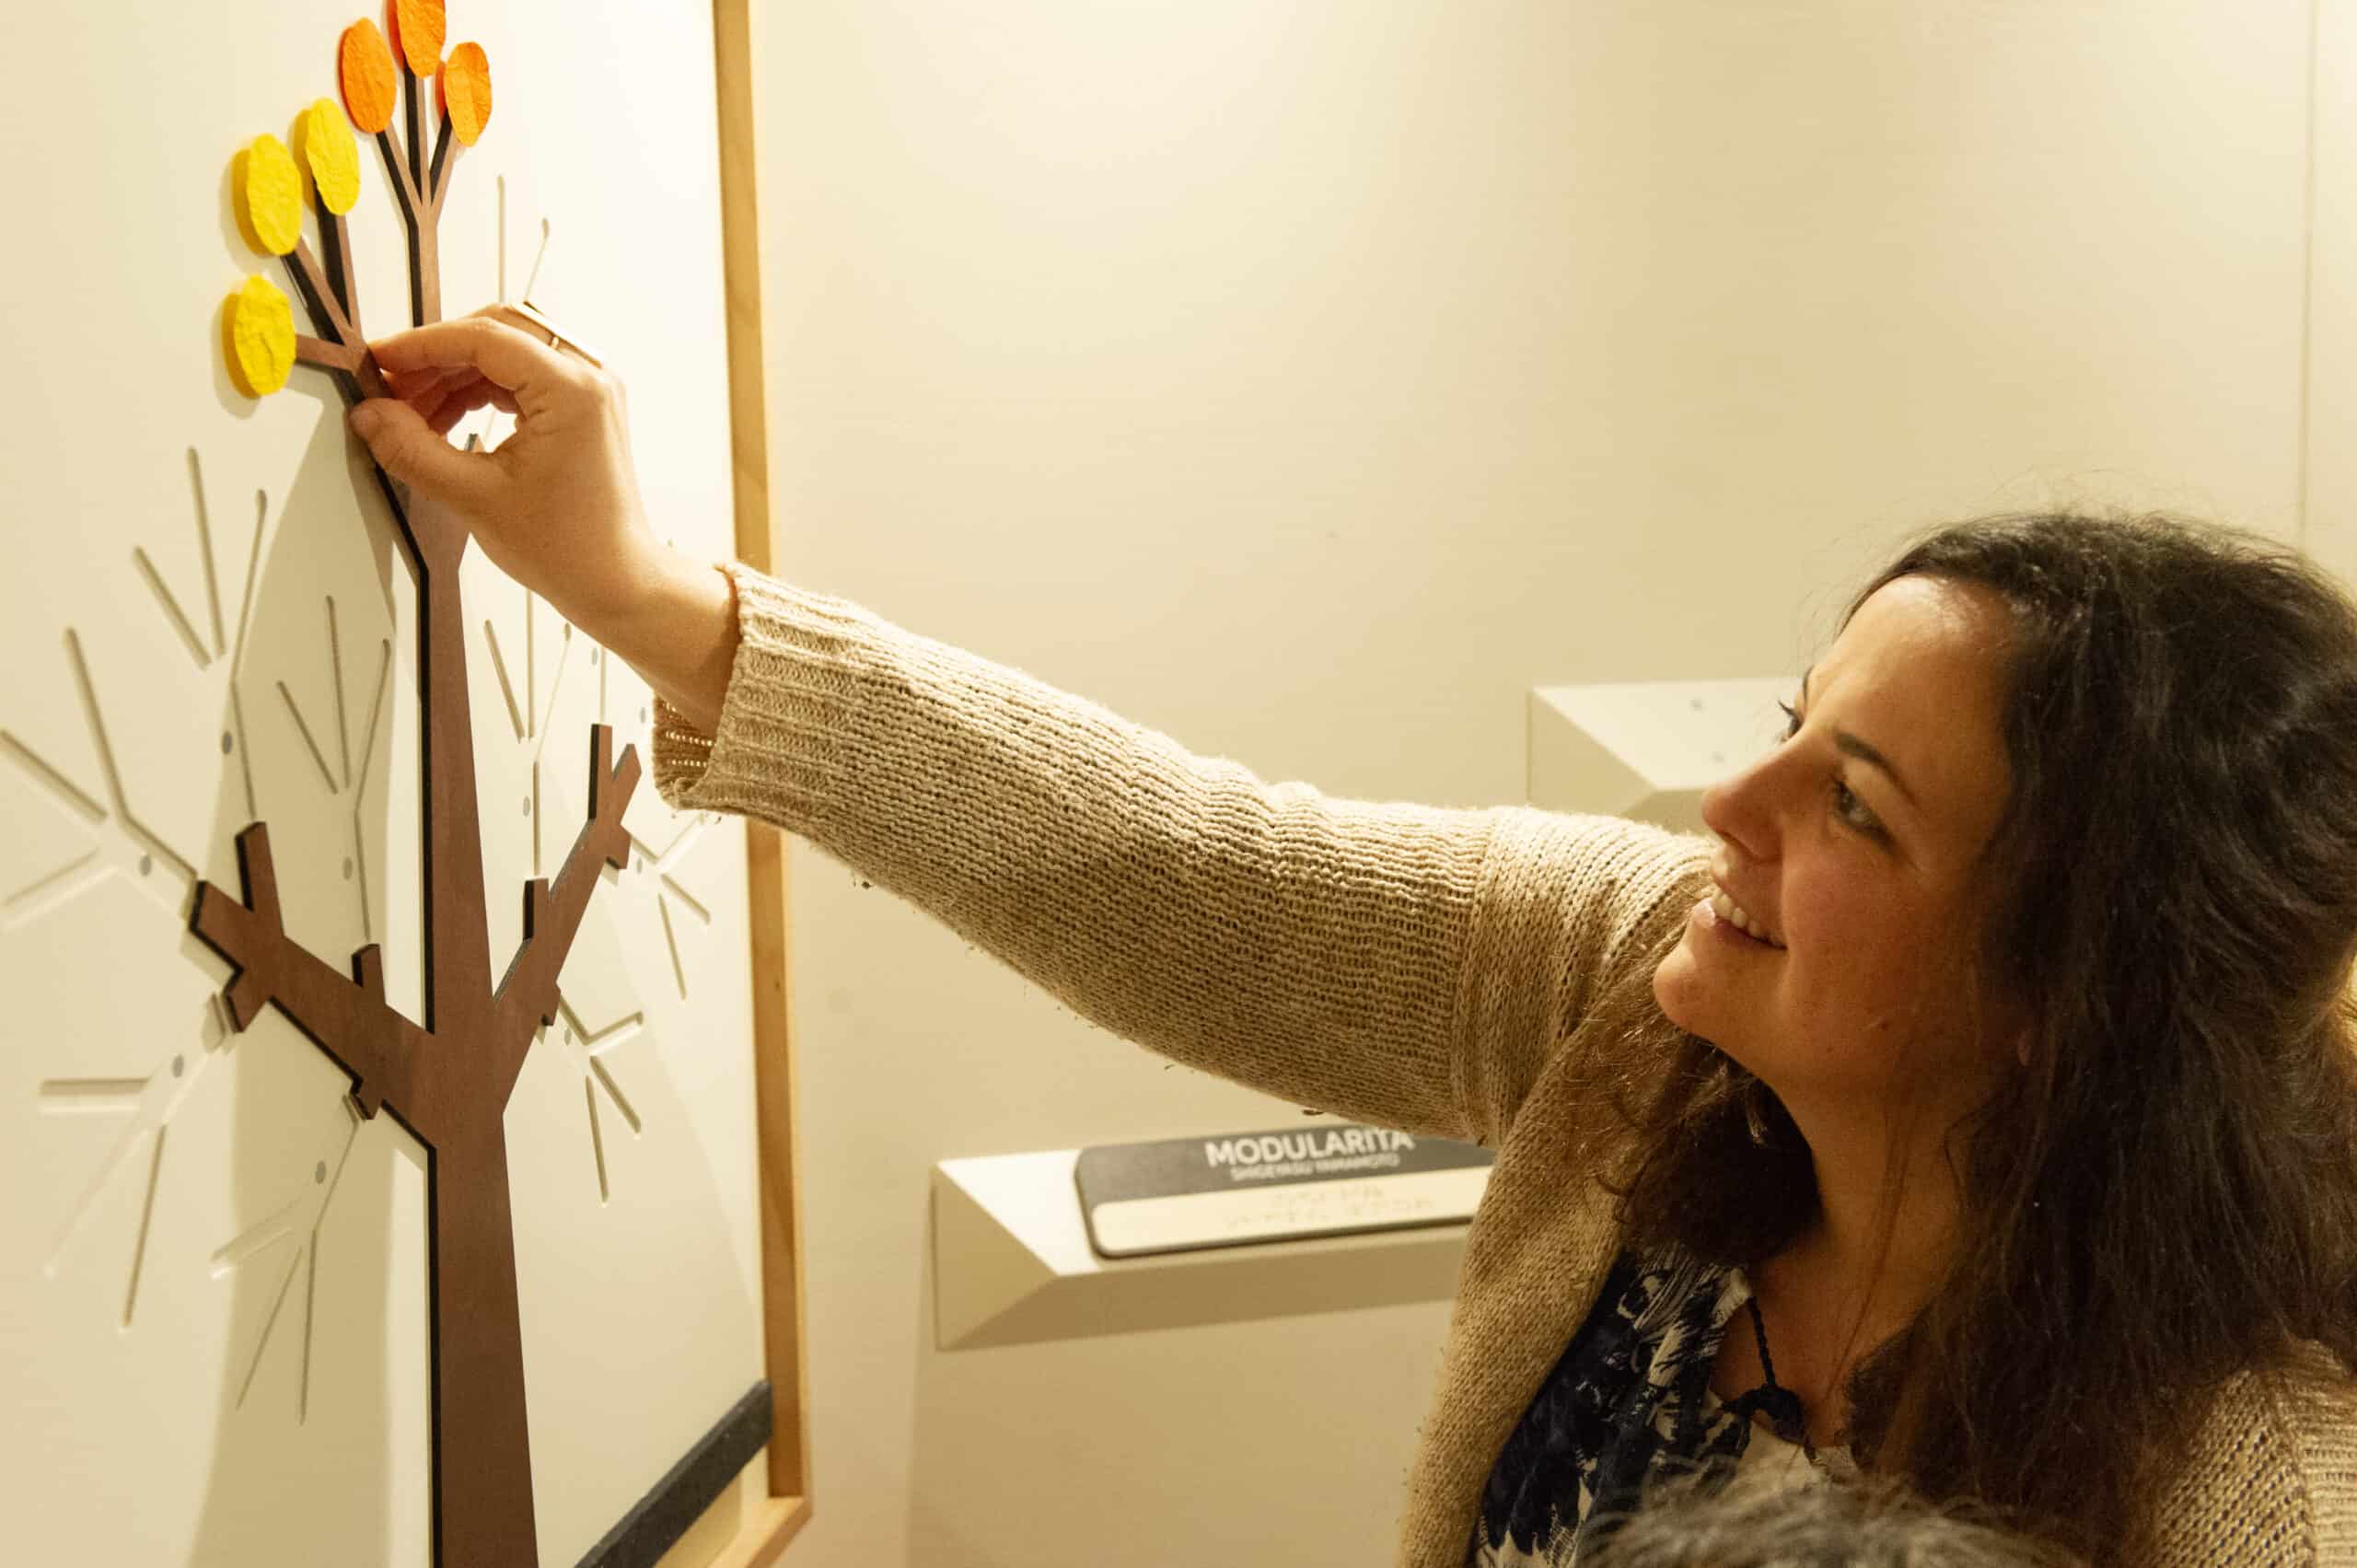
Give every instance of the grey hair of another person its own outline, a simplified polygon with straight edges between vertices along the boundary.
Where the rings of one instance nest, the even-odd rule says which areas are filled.
[[[1622,1521],[1594,1557],[1594,1568],[2084,1568],[2083,1560],[2051,1545],[2008,1532],[1967,1508],[1932,1506],[1897,1486],[1818,1484],[1782,1491],[1726,1491],[1705,1496],[1690,1485],[1675,1482],[1648,1489],[1646,1504]]]

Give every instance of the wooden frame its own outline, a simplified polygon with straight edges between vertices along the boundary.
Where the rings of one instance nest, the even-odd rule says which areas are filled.
[[[714,1568],[760,1568],[777,1561],[811,1515],[801,1208],[794,1135],[796,1098],[787,961],[788,884],[785,838],[777,829],[748,823],[749,926],[751,953],[765,1360],[772,1390],[772,1420],[761,1501],[742,1512],[737,1528],[714,1562]],[[756,570],[773,571],[780,562],[769,489],[749,0],[712,0],[726,316],[736,552]],[[714,1507],[715,1512],[741,1505],[740,1488],[731,1488]]]

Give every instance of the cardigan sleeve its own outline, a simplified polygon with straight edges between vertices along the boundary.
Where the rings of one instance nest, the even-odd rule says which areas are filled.
[[[2187,1464],[2164,1493],[2154,1531],[2154,1568],[2324,1568],[2357,1561],[2357,1383],[2323,1346],[2303,1344],[2275,1381],[2247,1373],[2231,1379],[2192,1442]]]
[[[666,704],[657,715],[654,773],[660,793],[678,807],[749,814],[773,823],[925,911],[1098,1026],[1170,1058],[1312,1109],[1414,1132],[1494,1142],[1503,1101],[1593,993],[1592,980],[1692,860],[1691,842],[1611,818],[1570,818],[1517,807],[1459,809],[1334,799],[1302,783],[1266,784],[1234,761],[1193,755],[1169,738],[1013,669],[900,628],[849,601],[800,589],[733,565],[741,638],[715,736],[702,737]]]

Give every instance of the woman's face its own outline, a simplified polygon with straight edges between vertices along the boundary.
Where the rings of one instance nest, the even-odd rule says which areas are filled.
[[[1983,911],[1974,865],[2003,814],[2010,781],[1999,725],[2003,602],[1984,588],[1911,575],[1888,583],[1866,600],[1803,686],[1794,733],[1760,761],[1704,794],[1702,818],[1720,842],[1712,869],[1718,888],[1691,912],[1681,942],[1655,972],[1655,994],[1672,1021],[1714,1044],[1769,1085],[1797,1115],[1808,1105],[1948,1103],[1977,1098],[2003,1049],[1974,1041],[1965,969]],[[1730,900],[1764,941],[1724,916]]]

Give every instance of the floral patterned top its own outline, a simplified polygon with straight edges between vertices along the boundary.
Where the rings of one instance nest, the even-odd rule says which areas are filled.
[[[1805,1444],[1799,1400],[1771,1379],[1736,1400],[1722,1401],[1708,1385],[1726,1326],[1751,1300],[1751,1287],[1741,1268],[1709,1264],[1673,1249],[1649,1258],[1624,1251],[1616,1260],[1588,1316],[1510,1436],[1492,1470],[1466,1561],[1467,1568],[1573,1568],[1641,1504],[1647,1478],[1665,1473],[1689,1474],[1710,1491],[1724,1488],[1768,1450]],[[1844,1451],[1836,1449],[1794,1467],[1782,1485],[1855,1473]],[[1758,1432],[1753,1416],[1766,1411],[1778,1436]]]

